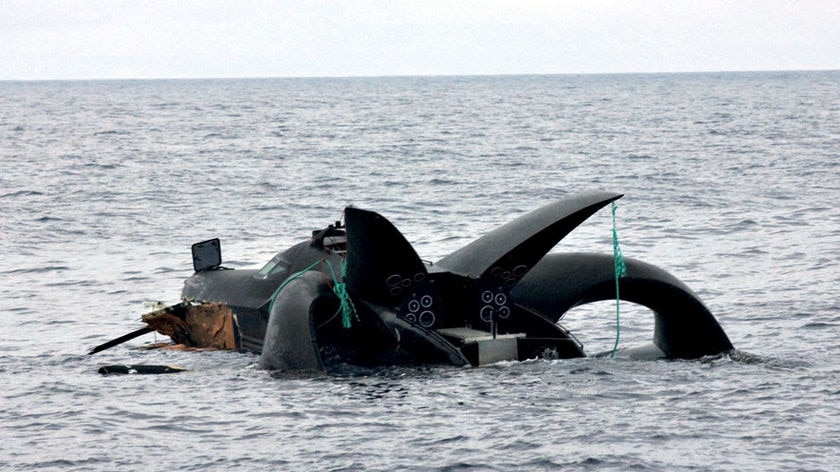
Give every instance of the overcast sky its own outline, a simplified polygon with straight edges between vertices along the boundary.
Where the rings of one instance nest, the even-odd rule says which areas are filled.
[[[279,1],[244,0],[194,1],[172,0],[0,0],[0,80],[118,78],[274,77],[555,73],[593,73],[840,69],[840,0],[480,0],[472,1],[442,0],[397,1],[393,0]]]

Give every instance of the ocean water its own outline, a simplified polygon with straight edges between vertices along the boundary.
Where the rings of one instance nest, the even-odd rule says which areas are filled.
[[[690,470],[835,470],[840,461],[840,173],[840,72],[782,72],[778,73],[152,81],[0,82],[0,470]],[[150,334],[91,357],[88,349],[141,326],[146,301],[177,302],[184,278],[191,274],[190,244],[220,236],[226,267],[251,268],[335,219],[349,203],[381,212],[403,231],[424,259],[436,260],[509,219],[569,193],[589,189],[621,191],[616,225],[624,254],[662,266],[687,283],[714,312],[738,350],[734,355],[693,361],[635,361],[595,358],[503,363],[480,368],[443,367],[362,369],[311,378],[285,377],[258,370],[255,355],[231,352],[181,352],[134,349],[165,338]],[[610,349],[616,339],[615,304],[604,302],[572,310],[563,321],[592,353]],[[611,252],[611,216],[603,209],[555,249]],[[621,346],[649,341],[653,316],[643,307],[621,304]],[[179,374],[100,376],[98,366],[123,363],[180,365],[190,370]]]

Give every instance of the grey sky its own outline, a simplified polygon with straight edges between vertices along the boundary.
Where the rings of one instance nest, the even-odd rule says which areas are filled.
[[[0,80],[116,78],[268,77],[560,73],[660,72],[745,70],[840,69],[840,1],[834,0],[575,0],[390,1],[380,0],[308,1],[221,0],[217,1],[151,0],[0,0]]]

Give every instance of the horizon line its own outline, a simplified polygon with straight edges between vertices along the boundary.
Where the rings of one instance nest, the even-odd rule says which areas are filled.
[[[307,79],[311,80],[328,79],[375,79],[398,78],[446,78],[511,77],[564,76],[606,76],[629,75],[685,75],[718,74],[780,73],[811,73],[840,72],[840,69],[802,68],[804,69],[754,69],[732,70],[659,71],[655,72],[648,71],[630,72],[581,72],[545,73],[525,72],[521,73],[471,74],[387,74],[376,75],[372,74],[348,75],[317,75],[237,76],[151,77],[101,77],[79,78],[20,78],[0,79],[0,83],[21,82],[58,82],[155,81],[191,81],[214,80],[294,80]]]

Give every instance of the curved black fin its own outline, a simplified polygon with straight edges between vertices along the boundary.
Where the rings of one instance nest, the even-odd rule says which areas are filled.
[[[325,368],[318,349],[313,321],[313,312],[318,306],[317,301],[322,298],[334,296],[330,287],[330,278],[321,272],[310,271],[287,283],[276,297],[272,304],[259,363],[260,369],[288,371],[321,371]]]
[[[472,278],[486,279],[490,277],[500,279],[508,288],[512,288],[528,271],[564,237],[602,207],[622,197],[622,194],[598,191],[590,191],[571,195],[530,212],[496,229],[440,260],[436,265],[452,272]]]
[[[653,311],[655,319],[653,342],[668,358],[696,358],[708,355],[716,355],[733,349],[731,342],[711,312],[687,286],[675,277],[661,268],[630,258],[626,258],[627,275],[620,279],[619,290],[621,299],[647,307]],[[517,303],[542,313],[557,321],[570,309],[576,306],[596,301],[616,299],[614,256],[607,254],[575,253],[548,254],[534,268],[511,292],[512,299]]]
[[[347,261],[345,282],[349,292],[367,301],[386,306],[394,306],[413,285],[423,281],[427,275],[427,269],[411,245],[400,232],[385,218],[377,213],[348,206],[344,211],[347,236]]]

